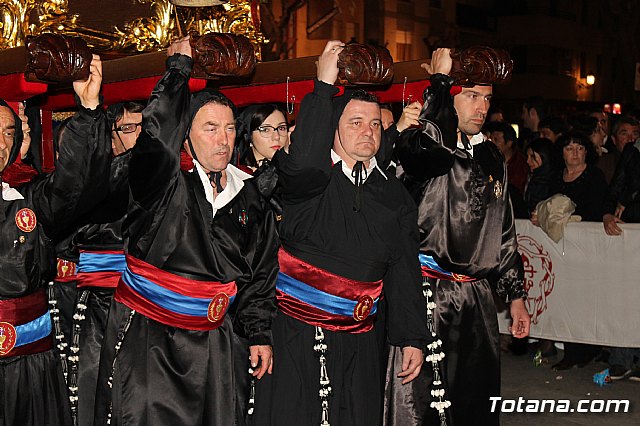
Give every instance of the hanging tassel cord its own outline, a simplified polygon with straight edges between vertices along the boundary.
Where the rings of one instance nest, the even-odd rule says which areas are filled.
[[[426,362],[432,366],[433,376],[432,388],[430,392],[433,400],[429,406],[438,411],[441,426],[447,426],[447,419],[446,410],[451,406],[451,402],[445,398],[445,390],[441,375],[441,361],[446,357],[442,349],[442,341],[438,338],[435,330],[434,313],[436,305],[433,299],[433,293],[430,282],[428,281],[427,277],[423,277],[423,294],[426,300],[427,314],[427,322],[428,330],[433,339],[432,343],[427,345],[427,351]]]

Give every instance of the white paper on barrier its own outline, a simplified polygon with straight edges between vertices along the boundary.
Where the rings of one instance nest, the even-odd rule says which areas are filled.
[[[602,223],[589,222],[571,223],[566,226],[563,240],[556,244],[538,227],[534,226],[529,220],[516,220],[519,250],[523,258],[525,273],[525,285],[529,294],[526,304],[532,320],[530,336],[562,341],[626,347],[640,347],[640,224],[622,224],[623,236],[606,236]],[[507,333],[511,322],[507,310],[498,314],[500,333]]]

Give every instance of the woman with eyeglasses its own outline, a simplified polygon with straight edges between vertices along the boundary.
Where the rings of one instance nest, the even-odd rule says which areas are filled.
[[[270,161],[275,153],[280,149],[287,149],[289,144],[288,124],[283,110],[275,104],[263,104],[247,107],[239,116],[239,124],[237,140],[237,165],[247,167],[251,173],[255,172],[264,161]]]

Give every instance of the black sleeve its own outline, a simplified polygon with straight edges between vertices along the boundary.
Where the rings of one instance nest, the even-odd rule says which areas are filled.
[[[48,236],[56,241],[64,236],[65,230],[78,218],[92,209],[108,193],[111,154],[111,146],[104,108],[100,105],[92,110],[79,106],[79,112],[68,122],[64,135],[64,142],[60,147],[56,170],[47,177],[36,182],[34,190],[34,208]]]
[[[315,79],[314,91],[306,96],[302,102],[295,129],[291,136],[292,140],[288,154],[278,152],[274,158],[278,168],[283,200],[297,203],[314,197],[323,192],[329,181],[332,164],[330,151],[333,145],[335,130],[331,128],[332,106],[332,96],[339,90],[335,87]]]
[[[388,307],[387,318],[389,340],[392,345],[401,347],[412,346],[417,348],[424,349],[430,338],[427,331],[425,298],[422,293],[420,267],[418,259],[419,247],[419,237],[417,224],[417,209],[415,207],[403,213],[399,219],[403,234],[400,238],[400,248],[395,255],[383,279],[384,285],[384,292]]]
[[[248,338],[250,345],[272,345],[271,323],[276,311],[275,298],[275,284],[278,271],[277,252],[279,245],[279,241],[276,231],[274,216],[265,210],[264,218],[258,231],[256,247],[251,265],[252,276],[238,283],[237,310],[235,327],[240,329],[241,334]]]
[[[192,65],[192,59],[186,55],[175,54],[167,59],[167,70],[155,87],[148,102],[147,107],[143,110],[142,131],[132,152],[129,175],[129,183],[133,200],[142,207],[148,210],[163,197],[180,172],[180,148],[184,142],[189,120],[189,110],[190,94],[188,83]]]
[[[502,243],[500,253],[500,262],[497,270],[489,275],[489,281],[494,287],[497,294],[507,302],[520,298],[524,298],[528,295],[524,287],[524,272],[522,259],[520,254],[517,249],[517,238],[514,219],[510,199],[507,197],[504,211],[502,233]]]
[[[453,98],[450,93],[452,79],[448,76],[441,74],[433,74],[430,79],[431,84],[424,93],[424,104],[419,118],[422,128],[404,130],[397,139],[395,146],[395,152],[405,172],[412,180],[423,181],[446,174],[452,166],[457,145],[457,130],[458,120],[453,104]]]
[[[614,213],[618,203],[626,207],[633,201],[633,194],[637,192],[638,188],[633,185],[634,177],[638,172],[638,166],[640,163],[640,152],[631,144],[627,144],[623,150],[614,175],[609,187],[609,191],[607,199],[605,203],[603,214],[610,213]]]

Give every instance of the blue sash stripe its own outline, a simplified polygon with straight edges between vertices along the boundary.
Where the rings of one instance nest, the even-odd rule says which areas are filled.
[[[79,258],[79,262],[77,266],[77,272],[91,273],[94,272],[104,272],[108,271],[123,272],[126,268],[126,259],[124,254],[102,253],[81,252]]]
[[[282,292],[316,308],[332,314],[352,317],[353,313],[358,301],[347,299],[326,293],[279,271],[276,284],[276,288]],[[376,298],[369,316],[375,314],[377,310],[377,305],[379,298]]]
[[[16,341],[15,345],[16,347],[32,343],[37,341],[50,335],[52,328],[50,314],[51,313],[47,310],[42,316],[27,323],[15,327],[16,333]]]
[[[420,252],[418,257],[421,265],[441,273],[447,275],[452,276],[452,273],[443,269],[440,267],[432,256],[421,253]]]
[[[122,279],[124,283],[145,299],[160,307],[175,313],[194,316],[207,317],[208,313],[208,309],[211,299],[198,298],[186,296],[167,289],[141,276],[134,274],[127,266],[122,275]],[[235,296],[229,296],[229,306],[234,302]]]

